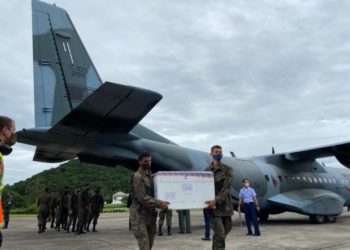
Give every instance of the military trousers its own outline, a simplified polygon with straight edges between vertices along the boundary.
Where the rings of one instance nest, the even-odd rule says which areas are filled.
[[[49,212],[46,210],[39,210],[38,213],[37,217],[38,219],[38,226],[45,226],[46,224],[47,219],[49,215]]]
[[[98,219],[98,218],[100,214],[100,212],[98,211],[90,211],[89,217],[89,221],[88,223],[89,225],[92,221],[94,226],[95,224],[96,226]]]
[[[214,232],[213,236],[212,249],[215,250],[224,250],[225,248],[225,241],[226,237],[231,230],[232,226],[232,220],[231,216],[211,216],[210,220],[212,228]]]
[[[191,225],[190,210],[178,210],[179,226],[179,233],[191,233]]]
[[[4,216],[4,221],[7,222],[9,222],[10,218],[10,209],[8,208],[6,208],[2,211],[4,211],[3,218]]]
[[[133,219],[131,222],[131,227],[138,244],[140,250],[151,250],[153,245],[156,233],[156,223],[146,224],[144,220],[141,218],[135,221]]]
[[[166,219],[167,226],[172,226],[172,210],[162,211],[162,209],[159,213],[159,218],[158,222],[159,226],[162,226],[164,223],[165,217]]]
[[[77,231],[81,232],[83,231],[83,227],[85,223],[86,223],[88,218],[89,210],[85,208],[80,208],[78,214],[78,220],[77,227]]]

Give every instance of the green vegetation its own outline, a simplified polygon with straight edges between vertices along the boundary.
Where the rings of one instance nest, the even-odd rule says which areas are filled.
[[[44,171],[31,177],[25,181],[21,181],[10,186],[6,185],[3,191],[3,201],[8,191],[12,191],[14,196],[14,201],[11,213],[27,214],[36,213],[36,200],[43,191],[45,187],[48,187],[52,194],[58,195],[56,194],[66,186],[68,186],[72,192],[75,187],[90,183],[92,192],[97,187],[101,187],[101,190],[107,203],[111,203],[113,194],[119,191],[128,193],[128,185],[133,171],[124,168],[116,167],[115,168],[82,163],[78,160],[73,160],[59,166],[59,167]],[[111,211],[127,210],[124,204],[123,208],[118,205],[106,205],[105,211]]]
[[[103,212],[107,213],[116,212],[127,212],[128,210],[128,209],[124,203],[122,204],[106,204],[103,209]]]

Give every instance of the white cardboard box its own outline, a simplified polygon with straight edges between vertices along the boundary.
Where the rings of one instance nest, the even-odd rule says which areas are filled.
[[[206,201],[215,199],[214,177],[212,172],[202,171],[160,171],[154,174],[154,185],[155,197],[158,199],[170,202],[169,209],[190,209],[203,208],[207,207]]]

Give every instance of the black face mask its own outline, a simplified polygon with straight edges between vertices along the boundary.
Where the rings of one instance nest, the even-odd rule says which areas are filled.
[[[17,141],[17,134],[13,133],[12,133],[8,140],[8,142],[1,146],[0,147],[0,152],[4,155],[6,156],[12,153],[13,150],[11,146],[13,146]]]
[[[17,134],[16,133],[12,133],[9,139],[8,143],[11,147],[12,146],[17,142]]]
[[[3,155],[7,156],[7,155],[11,154],[11,153],[13,150],[11,146],[7,144],[2,145],[0,147],[0,151]]]
[[[149,163],[144,163],[141,165],[144,170],[150,170],[151,166],[151,164]]]

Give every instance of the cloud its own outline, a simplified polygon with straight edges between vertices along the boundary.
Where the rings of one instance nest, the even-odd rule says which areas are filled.
[[[138,86],[155,90],[165,97],[141,123],[181,145],[207,151],[212,144],[222,144],[227,150],[233,150],[240,156],[249,156],[269,153],[272,145],[279,151],[289,151],[349,140],[348,128],[350,123],[348,94],[350,86],[347,82],[350,76],[349,70],[350,46],[348,41],[350,18],[348,14],[349,2],[340,1],[335,4],[325,1],[204,1],[151,1],[84,1],[83,5],[77,1],[55,0],[56,4],[67,10],[103,80]],[[17,121],[17,128],[29,128],[34,126],[31,25],[30,1],[15,0],[11,1],[1,1],[0,6],[4,13],[0,17],[1,40],[0,45],[0,65],[2,113],[13,116]],[[19,145],[20,153],[15,153],[8,158],[9,168],[7,179],[14,182],[51,166],[31,162],[33,150]],[[18,13],[14,19],[13,13]]]

